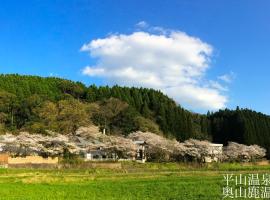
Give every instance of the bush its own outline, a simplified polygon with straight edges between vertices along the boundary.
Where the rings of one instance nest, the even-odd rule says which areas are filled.
[[[256,161],[265,157],[266,155],[266,150],[263,148],[257,145],[253,145],[247,146],[248,145],[239,144],[235,142],[229,142],[228,146],[224,148],[224,159],[225,161],[234,162],[247,162]]]
[[[135,118],[135,123],[138,128],[138,130],[140,130],[144,132],[160,133],[161,132],[158,125],[156,123],[149,119],[145,118],[141,116],[139,116]]]
[[[70,153],[68,149],[66,147],[63,152],[63,158],[61,162],[61,163],[66,164],[70,164],[74,165],[83,163],[83,159],[80,158],[79,155],[74,154]]]

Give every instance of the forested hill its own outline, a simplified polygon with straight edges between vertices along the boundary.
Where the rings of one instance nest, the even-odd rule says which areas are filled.
[[[211,134],[213,138],[213,141],[226,144],[229,141],[235,141],[240,143],[249,144],[258,144],[266,148],[268,152],[268,157],[270,154],[270,116],[257,112],[246,109],[241,109],[237,108],[236,110],[231,110],[225,109],[208,116],[208,120],[210,121],[211,127]]]
[[[115,86],[111,88],[107,86],[103,87],[97,87],[93,85],[88,87],[81,83],[52,77],[45,78],[34,76],[8,75],[0,75],[0,117],[2,130],[12,130],[25,129],[29,131],[42,131],[45,129],[68,132],[80,125],[84,125],[84,123],[91,122],[98,124],[102,128],[106,127],[111,134],[118,133],[127,134],[132,131],[140,129],[156,132],[161,132],[166,136],[175,137],[180,140],[183,140],[192,137],[196,138],[209,139],[207,117],[191,113],[177,105],[174,101],[158,91],[142,88],[133,88]]]
[[[133,131],[137,130],[150,131],[170,137],[174,137],[182,141],[189,138],[203,139],[207,139],[226,144],[229,140],[247,144],[258,144],[269,149],[270,145],[270,117],[264,114],[245,109],[228,110],[224,110],[214,113],[205,115],[195,114],[188,111],[183,108],[161,92],[152,89],[138,88],[132,88],[116,86],[110,87],[106,86],[102,87],[97,87],[93,85],[88,87],[81,83],[52,77],[46,78],[34,76],[8,75],[0,75],[0,132],[24,130],[47,134],[49,130],[60,132],[64,134],[69,133],[75,130],[79,127],[91,123],[97,124],[102,128],[106,128],[108,134],[122,134],[126,135]]]

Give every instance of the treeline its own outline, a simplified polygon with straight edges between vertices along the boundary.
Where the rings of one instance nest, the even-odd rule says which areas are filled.
[[[246,109],[241,109],[237,106],[236,110],[231,110],[225,109],[207,116],[210,121],[211,127],[211,133],[214,142],[222,143],[226,145],[228,141],[234,141],[239,143],[251,145],[253,144],[257,144],[267,149],[268,153],[268,157],[270,157],[270,116],[257,112]]]
[[[205,139],[209,139],[208,130],[209,125],[206,116],[194,114],[182,108],[175,102],[160,92],[152,89],[120,87],[118,86],[110,87],[106,86],[102,87],[97,87],[93,85],[88,87],[81,83],[52,77],[45,78],[34,76],[24,76],[16,75],[0,75],[0,120],[2,132],[8,130],[23,130],[44,132],[47,129],[68,132],[74,130],[78,126],[88,123],[97,123],[101,128],[105,128],[111,133],[116,133],[127,134],[135,130],[146,130],[163,133],[165,136],[172,137],[182,140],[192,137],[196,138]]]
[[[266,148],[270,151],[270,117],[264,114],[245,109],[228,110],[227,109],[205,115],[196,114],[186,110],[161,92],[151,89],[115,86],[111,87],[105,86],[99,87],[92,85],[88,87],[81,83],[53,77],[45,78],[34,76],[24,76],[16,75],[0,75],[0,132],[23,130],[34,132],[48,133],[48,130],[64,133],[73,133],[78,127],[93,123],[99,125],[100,129],[106,129],[108,134],[122,134],[126,135],[133,131],[140,130],[163,134],[168,137],[173,137],[181,141],[191,138],[200,139],[207,139],[211,141],[225,144],[229,141],[233,141],[245,144],[257,144]]]

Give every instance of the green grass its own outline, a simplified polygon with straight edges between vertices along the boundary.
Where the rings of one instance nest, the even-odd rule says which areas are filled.
[[[171,199],[196,200],[200,199],[209,200],[213,200],[222,199],[223,175],[229,173],[239,174],[260,173],[265,173],[270,172],[270,166],[243,166],[239,164],[199,165],[195,164],[191,165],[171,163],[162,164],[150,163],[143,164],[129,163],[123,163],[123,169],[114,170],[104,169],[62,169],[58,170],[32,169],[0,169],[0,199],[35,199],[39,200],[44,199],[102,199],[113,199],[117,200],[128,199]]]

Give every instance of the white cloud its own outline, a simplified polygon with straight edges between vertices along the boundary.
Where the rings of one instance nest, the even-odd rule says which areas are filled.
[[[141,21],[137,23],[136,26],[136,27],[141,28],[147,28],[149,26],[147,22],[143,21]]]
[[[231,83],[236,77],[236,74],[233,72],[228,73],[230,74],[225,74],[218,77],[218,79],[219,79],[227,83]]]
[[[112,84],[148,87],[160,90],[172,97],[179,103],[192,109],[208,109],[215,110],[225,107],[228,98],[222,93],[227,89],[220,84],[211,80],[205,81],[205,74],[208,68],[213,49],[210,45],[202,41],[198,38],[190,36],[183,32],[177,31],[169,31],[169,33],[161,33],[157,34],[141,31],[130,34],[115,34],[104,38],[92,40],[91,42],[82,46],[81,51],[89,52],[91,57],[97,59],[97,63],[93,66],[88,66],[83,69],[83,75],[103,77]],[[139,24],[144,25],[141,21]]]
[[[218,82],[216,81],[210,80],[209,82],[209,86],[218,90],[223,91],[228,91],[228,88],[225,86],[224,86]]]
[[[96,76],[101,75],[106,71],[102,68],[95,68],[88,66],[86,66],[83,70],[83,74],[86,74],[90,76]]]

